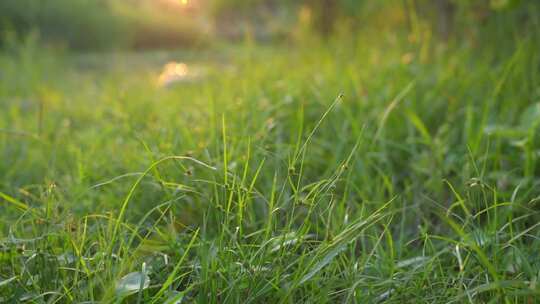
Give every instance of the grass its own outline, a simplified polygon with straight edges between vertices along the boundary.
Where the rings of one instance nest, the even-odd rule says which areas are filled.
[[[407,41],[398,33],[388,32],[347,41],[306,42],[304,46],[226,46],[199,52],[80,55],[43,50],[29,42],[11,53],[4,51],[0,56],[0,232],[0,302],[59,303],[83,302],[128,303],[298,303],[375,303],[381,302],[448,303],[532,303],[539,301],[540,251],[538,158],[540,114],[540,73],[537,35],[525,34],[500,47],[483,47],[468,43],[443,45],[426,39]],[[155,85],[160,67],[172,58],[205,71],[201,77],[166,88]]]

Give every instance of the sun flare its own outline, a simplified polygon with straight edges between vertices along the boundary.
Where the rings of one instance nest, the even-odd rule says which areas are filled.
[[[167,3],[175,6],[182,7],[187,7],[191,5],[192,3],[192,1],[190,0],[156,0],[163,3]]]

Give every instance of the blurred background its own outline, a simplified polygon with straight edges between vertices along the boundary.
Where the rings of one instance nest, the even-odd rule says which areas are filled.
[[[502,37],[510,37],[531,27],[538,27],[537,14],[540,2],[534,0],[326,0],[73,0],[1,0],[0,5],[0,44],[4,47],[31,34],[41,43],[56,48],[82,50],[203,48],[215,43],[231,41],[254,41],[262,43],[276,43],[301,41],[307,37],[318,39],[331,39],[335,37],[354,37],[353,33],[368,27],[378,30],[388,28],[410,34],[409,39],[413,40],[422,37],[438,38],[442,41],[469,41],[480,44],[486,40],[496,41]]]

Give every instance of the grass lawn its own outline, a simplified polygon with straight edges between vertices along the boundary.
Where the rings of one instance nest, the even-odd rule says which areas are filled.
[[[443,45],[425,39],[407,40],[387,32],[376,38],[324,42],[309,41],[300,46],[223,46],[204,51],[160,52],[137,54],[75,54],[45,50],[30,43],[0,54],[0,303],[58,303],[380,303],[535,303],[540,301],[540,176],[540,43],[533,34],[488,47],[467,43]],[[164,87],[157,82],[164,64],[176,60],[179,80]]]

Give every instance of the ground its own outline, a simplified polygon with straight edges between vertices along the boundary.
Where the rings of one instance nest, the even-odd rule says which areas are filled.
[[[533,303],[539,300],[540,251],[538,201],[538,128],[540,121],[540,79],[538,41],[525,37],[499,48],[403,40],[400,35],[387,34],[374,42],[364,37],[346,41],[306,41],[298,45],[254,46],[218,46],[202,51],[76,54],[39,48],[30,42],[0,56],[0,302],[61,303],[92,301],[139,303],[291,303],[380,302],[441,303],[454,302]]]

